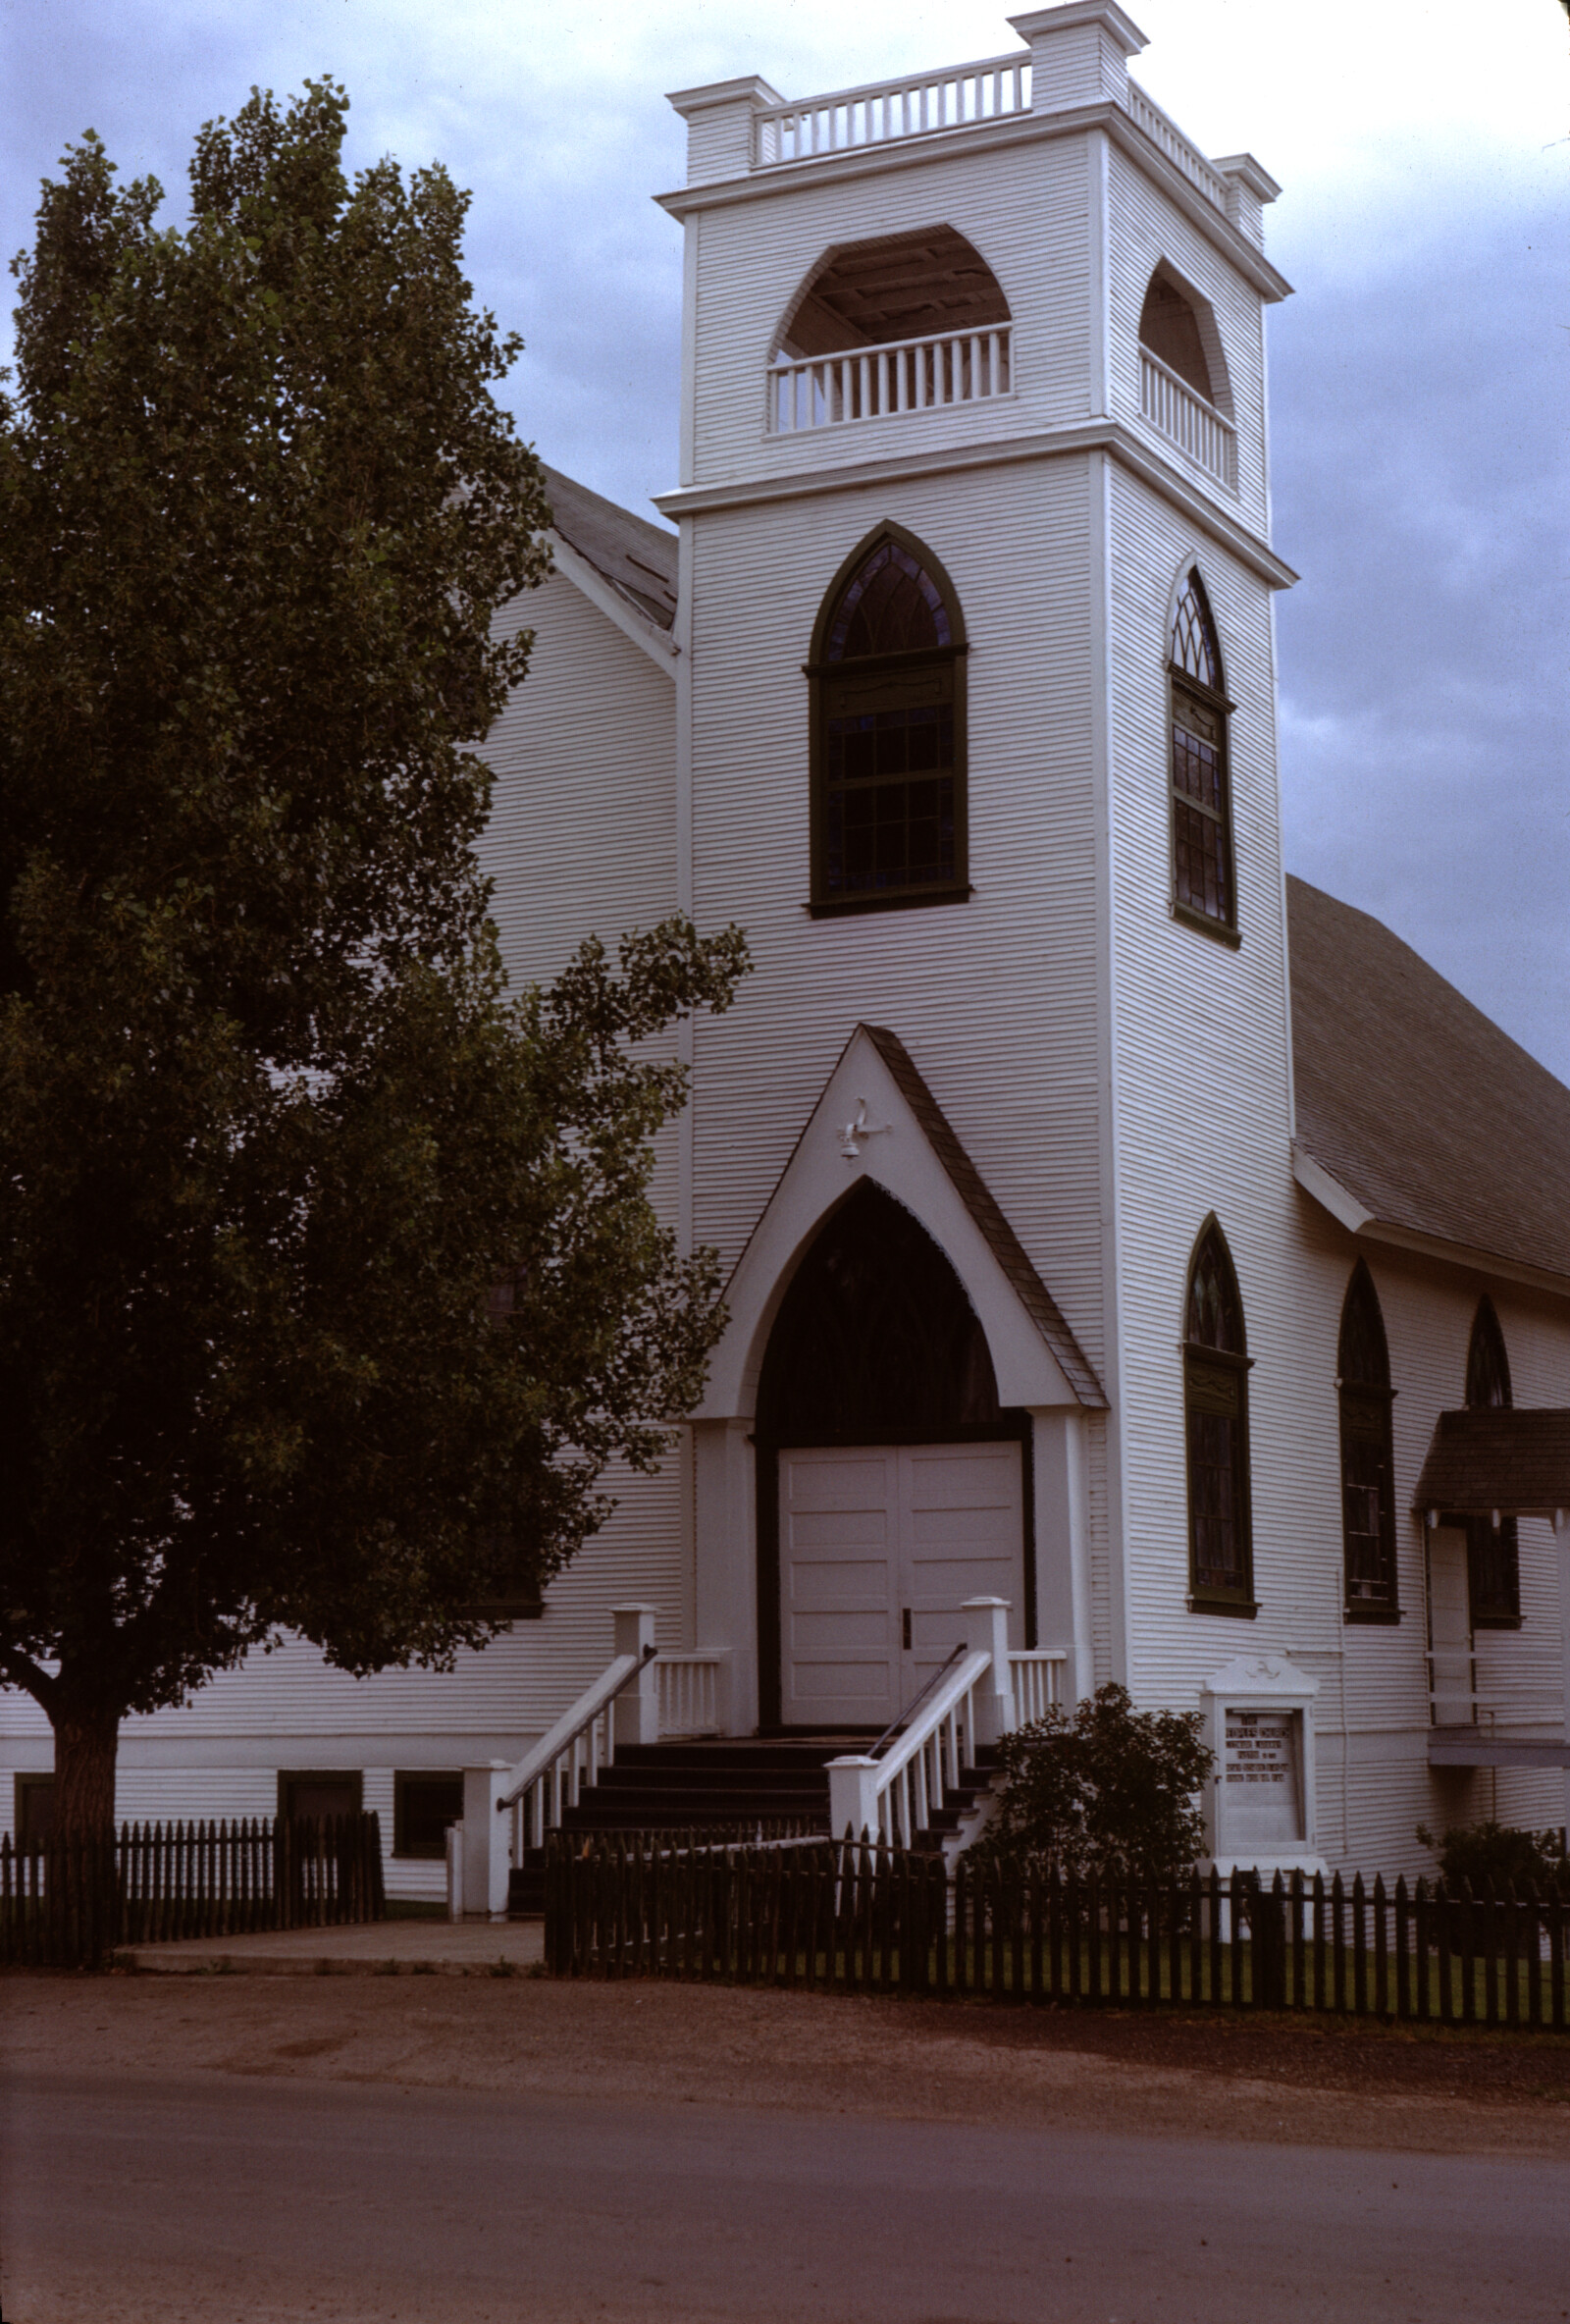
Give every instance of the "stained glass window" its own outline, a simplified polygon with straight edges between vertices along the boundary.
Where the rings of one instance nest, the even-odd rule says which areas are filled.
[[[1391,1412],[1388,1354],[1377,1292],[1365,1263],[1357,1262],[1343,1303],[1337,1358],[1346,1611],[1354,1617],[1392,1613],[1397,1610]]]
[[[1228,930],[1236,926],[1227,738],[1227,713],[1220,651],[1203,585],[1196,571],[1189,572],[1176,608],[1171,645],[1171,767],[1175,899],[1185,911]]]
[[[842,593],[830,624],[824,659],[829,661],[949,646],[952,642],[948,610],[935,581],[910,552],[893,539],[885,539],[865,559]]]
[[[1491,1514],[1473,1513],[1465,1518],[1468,1547],[1469,1587],[1472,1621],[1478,1626],[1512,1626],[1520,1620],[1518,1526],[1515,1514],[1502,1511],[1496,1526]],[[1509,1408],[1513,1401],[1508,1358],[1502,1332],[1492,1301],[1484,1295],[1474,1318],[1466,1365],[1465,1401],[1467,1408]]]
[[[1242,1308],[1230,1253],[1219,1224],[1211,1219],[1202,1232],[1190,1267],[1184,1329],[1184,1393],[1191,1588],[1195,1604],[1253,1611],[1247,1411],[1247,1353]]]
[[[891,530],[881,533],[855,564],[820,616],[816,659],[810,666],[814,688],[813,907],[831,910],[939,898],[965,892],[962,648],[958,610],[950,591],[918,545]]]

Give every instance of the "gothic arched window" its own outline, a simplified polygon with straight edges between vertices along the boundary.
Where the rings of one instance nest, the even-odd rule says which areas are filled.
[[[821,1230],[791,1282],[770,1336],[759,1387],[757,1434],[763,1440],[788,1444],[883,1443],[916,1434],[938,1441],[967,1429],[997,1426],[1001,1418],[994,1371],[985,1336],[950,1260],[912,1214],[878,1187],[864,1181]]]
[[[1175,611],[1169,652],[1174,910],[1178,916],[1234,941],[1237,922],[1228,742],[1228,706],[1220,649],[1204,586],[1196,569],[1187,571]]]
[[[1388,1353],[1378,1295],[1366,1263],[1359,1259],[1347,1288],[1341,1317],[1337,1360],[1346,1614],[1350,1619],[1388,1620],[1397,1617],[1392,1435]]]
[[[1253,1590],[1247,1402],[1248,1358],[1242,1306],[1228,1244],[1214,1216],[1202,1228],[1190,1265],[1184,1318],[1184,1389],[1191,1604],[1200,1611],[1251,1613],[1256,1610]]]
[[[811,910],[819,914],[956,900],[968,895],[964,620],[952,585],[929,551],[896,525],[885,525],[851,555],[827,594],[815,627],[808,672],[811,688]]]
[[[1475,1627],[1515,1626],[1520,1620],[1518,1532],[1516,1516],[1502,1512],[1496,1525],[1492,1514],[1474,1513],[1466,1517],[1471,1616]],[[1510,1371],[1502,1332],[1492,1300],[1486,1294],[1480,1301],[1473,1324],[1466,1366],[1465,1400],[1467,1408],[1510,1408],[1512,1401]]]

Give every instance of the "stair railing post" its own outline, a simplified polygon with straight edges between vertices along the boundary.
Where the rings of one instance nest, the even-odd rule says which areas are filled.
[[[628,1654],[640,1658],[642,1667],[616,1697],[613,1706],[613,1735],[615,1748],[656,1743],[659,1739],[657,1675],[654,1657],[647,1652],[654,1646],[655,1609],[649,1605],[629,1603],[613,1607],[613,1653],[618,1658]]]
[[[879,1763],[870,1757],[849,1756],[827,1762],[825,1770],[830,1785],[830,1832],[837,1838],[848,1834],[859,1841],[864,1833],[875,1839],[879,1832],[880,1811],[877,1790]]]
[[[497,1760],[463,1769],[463,1838],[462,1898],[465,1918],[503,1922],[506,1917],[509,1859],[509,1820],[502,1797],[510,1770],[507,1762]]]
[[[990,1668],[977,1682],[973,1693],[975,1733],[971,1739],[972,1765],[975,1746],[994,1744],[1017,1726],[1008,1640],[1008,1616],[1011,1602],[995,1596],[979,1596],[964,1602],[961,1610],[967,1618],[967,1644],[971,1652],[987,1652],[991,1659]]]

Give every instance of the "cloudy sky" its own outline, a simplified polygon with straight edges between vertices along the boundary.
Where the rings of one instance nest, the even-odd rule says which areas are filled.
[[[1253,150],[1286,188],[1268,218],[1270,252],[1297,289],[1271,320],[1276,544],[1304,579],[1280,605],[1282,766],[1289,868],[1383,918],[1557,1074],[1570,1082],[1570,620],[1564,547],[1570,506],[1570,22],[1559,0],[1129,0],[1150,44],[1134,73],[1205,151]],[[392,153],[408,166],[440,158],[474,195],[469,250],[478,294],[529,343],[505,393],[523,431],[551,462],[635,508],[675,481],[680,234],[648,197],[682,181],[685,135],[662,91],[757,70],[791,97],[1012,48],[1004,14],[967,0],[654,0],[613,8],[572,0],[0,0],[0,249],[26,242],[40,179],[89,125],[127,175],[154,172],[179,203],[193,129],[263,83],[282,92],[328,72],[350,89],[352,160]]]

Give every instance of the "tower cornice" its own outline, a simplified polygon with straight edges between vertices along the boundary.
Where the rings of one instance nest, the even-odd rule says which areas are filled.
[[[1290,587],[1300,576],[1259,536],[1223,510],[1211,498],[1116,420],[1097,420],[1002,440],[983,441],[777,475],[679,489],[654,497],[654,503],[670,520],[719,510],[779,503],[887,485],[907,480],[1105,451],[1274,589]]]
[[[671,216],[680,219],[707,210],[731,207],[779,194],[878,177],[999,149],[1077,136],[1099,130],[1161,190],[1184,216],[1236,269],[1268,303],[1277,303],[1291,294],[1292,286],[1217,207],[1198,191],[1123,106],[1109,101],[1042,115],[1024,114],[878,144],[856,147],[804,160],[768,164],[740,175],[682,187],[654,197]]]

